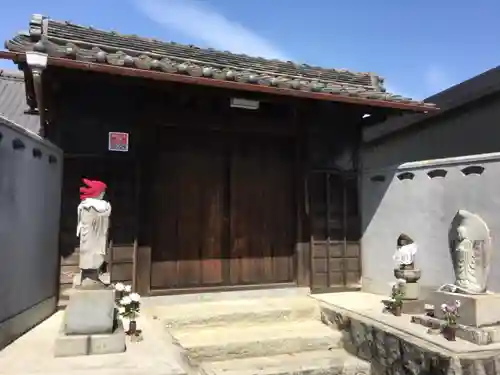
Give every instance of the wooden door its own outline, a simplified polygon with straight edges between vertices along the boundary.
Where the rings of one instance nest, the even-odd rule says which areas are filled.
[[[200,286],[211,286],[223,284],[223,245],[225,230],[225,220],[226,172],[224,156],[224,149],[216,138],[207,134],[197,136],[173,134],[164,145],[157,158],[154,170],[152,197],[153,218],[151,288],[186,288]]]
[[[233,144],[230,168],[230,274],[230,284],[255,284],[289,282],[294,280],[293,252],[295,239],[294,173],[294,156],[289,139],[254,137],[247,136],[237,139]]]
[[[310,211],[311,223],[312,269],[312,289],[316,291],[356,289],[360,286],[361,269],[360,256],[360,220],[358,207],[357,180],[355,175],[339,172],[320,171],[312,174],[309,180]]]
[[[236,136],[223,135],[219,133],[185,134],[172,133],[156,159],[151,205],[154,209],[153,218],[151,288],[156,289],[175,289],[287,282],[294,280],[293,259],[295,218],[292,144],[262,137]]]

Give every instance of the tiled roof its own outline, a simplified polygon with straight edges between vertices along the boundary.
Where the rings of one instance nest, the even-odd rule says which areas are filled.
[[[0,115],[14,123],[19,125],[33,132],[38,132],[40,124],[39,116],[37,115],[27,113],[28,108],[26,100],[24,76],[22,72],[12,71],[0,70]]]
[[[364,129],[363,138],[365,142],[374,142],[393,135],[412,126],[417,126],[425,121],[430,120],[487,96],[500,92],[500,65],[460,83],[438,93],[426,99],[440,106],[441,111],[425,114],[407,114],[389,119],[374,126]]]
[[[73,24],[68,22],[55,21],[39,15],[33,15],[28,32],[19,34],[5,43],[6,48],[13,52],[23,52],[33,50],[47,53],[52,57],[57,57],[117,66],[121,66],[208,78],[281,88],[342,95],[364,99],[375,99],[433,107],[433,105],[391,94],[385,92],[382,78],[372,73],[357,73],[342,69],[328,69],[286,61],[272,60],[210,49],[204,49],[189,45],[162,42],[154,39],[142,38],[135,35],[125,35],[112,31],[105,31]]]

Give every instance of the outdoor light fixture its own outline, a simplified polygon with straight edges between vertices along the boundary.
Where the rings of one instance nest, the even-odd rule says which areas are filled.
[[[26,61],[29,67],[33,70],[42,70],[46,68],[48,60],[48,55],[44,53],[33,51],[28,51],[30,52],[26,52]]]
[[[370,114],[365,114],[361,117],[363,118],[367,118],[371,116]]]
[[[231,98],[230,105],[230,107],[235,108],[239,108],[246,109],[255,110],[259,109],[260,102],[255,100],[251,100],[239,98]]]

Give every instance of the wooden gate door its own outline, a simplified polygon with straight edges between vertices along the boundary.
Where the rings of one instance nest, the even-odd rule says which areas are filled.
[[[221,135],[220,133],[178,134],[167,136],[170,140],[163,146],[157,158],[153,182],[152,204],[153,208],[151,289],[179,289],[199,287],[217,287],[284,282],[293,281],[294,222],[295,218],[293,195],[293,158],[287,145],[259,137]]]
[[[290,282],[295,280],[293,256],[294,252],[296,211],[295,207],[294,159],[293,144],[287,139],[247,135],[236,140],[233,144],[230,173],[230,284],[260,284]]]
[[[339,172],[327,171],[313,172],[309,180],[310,212],[311,226],[312,266],[312,291],[328,291],[356,289],[360,287],[361,268],[360,257],[360,219],[358,209],[357,180],[356,175]]]
[[[225,225],[227,221],[226,206],[226,170],[224,156],[224,148],[220,140],[209,133],[196,135],[190,134],[167,134],[154,167],[152,202],[152,256],[151,289],[176,289],[206,286],[223,285],[223,252],[225,237]]]

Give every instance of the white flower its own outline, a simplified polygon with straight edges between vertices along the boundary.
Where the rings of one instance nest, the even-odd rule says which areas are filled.
[[[121,305],[128,305],[133,301],[129,298],[131,297],[126,296],[122,298],[120,302]]]
[[[120,306],[118,309],[118,312],[121,314],[125,313],[126,310],[125,307]]]
[[[125,292],[130,293],[132,288],[131,287],[130,285],[128,285],[124,286],[124,288]]]
[[[139,302],[140,300],[140,295],[137,293],[131,293],[129,296],[130,300],[134,302]]]
[[[123,283],[118,283],[116,284],[115,285],[115,290],[120,292],[124,291],[125,287]]]
[[[461,301],[460,300],[456,300],[455,303],[455,304],[458,309],[461,305]]]
[[[446,312],[447,308],[447,305],[446,304],[442,304],[441,306],[441,310],[444,312]]]
[[[404,285],[406,284],[406,280],[404,279],[398,279],[397,282],[398,285]]]

